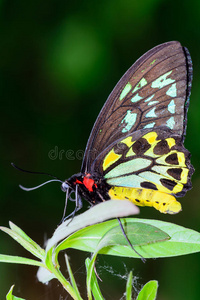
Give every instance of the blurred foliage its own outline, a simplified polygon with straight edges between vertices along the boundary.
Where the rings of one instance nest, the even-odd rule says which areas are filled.
[[[84,150],[90,131],[97,116],[107,97],[116,83],[133,62],[153,46],[171,40],[179,40],[183,45],[188,47],[192,57],[194,66],[194,77],[190,107],[188,115],[188,127],[185,145],[192,152],[192,161],[196,169],[193,179],[193,189],[182,200],[183,212],[174,216],[164,216],[150,208],[141,208],[141,218],[153,218],[170,221],[200,231],[199,209],[200,211],[200,176],[199,156],[200,142],[199,136],[200,128],[200,103],[198,99],[200,92],[199,80],[200,52],[200,2],[193,0],[172,1],[156,0],[130,1],[126,0],[78,1],[35,0],[19,1],[4,0],[0,2],[0,29],[1,39],[0,48],[1,54],[0,67],[1,117],[1,155],[2,161],[1,184],[1,225],[7,226],[9,219],[23,228],[42,246],[61,220],[65,198],[57,182],[27,194],[18,188],[19,183],[28,186],[34,186],[46,180],[46,176],[21,173],[9,166],[12,161],[21,167],[30,170],[45,171],[64,179],[80,171],[81,161],[77,154]],[[129,270],[133,269],[133,275],[139,276],[134,289],[139,290],[141,285],[150,280],[155,279],[159,281],[159,290],[158,299],[173,300],[199,299],[200,255],[196,254],[178,258],[150,260],[143,264],[140,260],[112,258],[100,255],[96,268],[103,281],[102,286],[107,299],[118,299],[122,296],[125,283],[121,275],[128,275]],[[0,293],[3,298],[14,282],[16,294],[28,299],[58,299],[61,294],[64,298],[63,290],[56,285],[43,286],[35,281],[35,270],[22,266],[7,266],[0,264],[1,279],[0,284]],[[85,254],[74,250],[69,252],[73,271],[79,283],[85,286],[84,265]],[[24,255],[23,251],[1,233],[0,246],[0,253]],[[49,157],[49,151],[54,151],[54,156]],[[188,269],[192,269],[192,274],[188,274]],[[73,210],[73,202],[69,208]],[[32,217],[37,214],[37,219]]]

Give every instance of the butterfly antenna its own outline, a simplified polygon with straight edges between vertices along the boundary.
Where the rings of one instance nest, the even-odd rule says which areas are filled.
[[[31,191],[37,189],[46,184],[51,182],[56,181],[63,183],[64,182],[51,174],[44,172],[38,172],[25,170],[19,167],[18,167],[13,163],[11,163],[12,166],[18,170],[24,172],[34,174],[46,175],[54,178],[54,179],[47,181],[37,186],[31,188],[27,188],[21,185],[18,186],[23,190],[27,191]]]
[[[21,185],[18,186],[23,190],[27,191],[31,191],[39,188],[51,182],[55,181],[62,182],[62,181],[56,179],[52,179],[52,180],[47,181],[37,186],[31,188],[27,188]]]
[[[140,256],[141,259],[144,264],[146,261],[146,259],[138,252],[137,252],[133,246],[128,238],[126,233],[125,232],[124,228],[120,219],[121,218],[117,218],[118,221],[123,234],[127,241],[130,246],[135,253]]]
[[[61,182],[64,182],[55,176],[51,174],[44,172],[40,172],[25,170],[17,166],[13,163],[10,164],[16,169],[23,172],[28,173],[35,174],[46,175],[58,180]]]

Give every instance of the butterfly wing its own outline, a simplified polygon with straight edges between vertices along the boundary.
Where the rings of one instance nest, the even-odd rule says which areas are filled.
[[[110,186],[109,192],[110,199],[127,199],[140,206],[153,206],[161,212],[166,213],[178,213],[181,209],[181,205],[174,196],[181,197],[191,188],[191,176],[194,170],[190,162],[190,152],[184,148],[181,137],[175,134],[165,126],[155,130],[143,129],[139,130],[112,144],[99,154],[91,166],[91,174],[97,173],[102,174],[106,181]]]
[[[134,63],[117,84],[111,93],[101,111],[95,123],[87,144],[82,166],[82,172],[89,172],[92,164],[100,153],[115,142],[138,130],[145,129],[154,129],[164,126],[174,134],[180,137],[183,142],[185,133],[187,120],[187,112],[191,87],[192,75],[192,65],[190,56],[186,48],[183,48],[179,42],[169,42],[160,45],[150,50]]]

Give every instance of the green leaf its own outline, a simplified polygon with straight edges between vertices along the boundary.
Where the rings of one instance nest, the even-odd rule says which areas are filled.
[[[127,219],[121,219],[123,225],[129,239],[133,245],[136,251],[140,253],[145,258],[169,257],[188,254],[198,252],[200,251],[200,233],[171,223],[153,220],[130,218]],[[95,252],[98,244],[102,238],[106,233],[110,232],[107,237],[109,244],[106,245],[106,240],[103,248],[99,249],[99,253],[103,254],[130,257],[139,257],[130,247],[121,232],[120,226],[118,224],[117,220],[112,220],[106,222],[86,227],[74,233],[58,245],[55,250],[55,254],[57,255],[59,251],[69,248],[72,248],[90,252]],[[110,230],[114,228],[116,229],[112,232]],[[110,238],[114,236],[114,241]]]
[[[154,280],[152,280],[145,284],[141,291],[140,291],[136,300],[155,300],[156,298],[158,286],[158,282]]]
[[[23,264],[27,265],[31,265],[44,267],[45,265],[41,262],[35,260],[22,257],[17,256],[5,255],[0,254],[0,262],[11,263]]]
[[[9,223],[10,227],[13,231],[17,233],[34,247],[41,255],[42,258],[45,254],[45,250],[42,248],[34,241],[21,229],[16,225],[10,221]]]
[[[0,229],[9,235],[22,246],[28,251],[32,253],[35,256],[42,260],[44,260],[45,255],[45,251],[31,239],[18,227],[12,223],[10,221],[11,229],[1,226]]]
[[[166,233],[155,227],[151,225],[147,224],[140,223],[134,222],[129,222],[128,218],[127,222],[123,222],[123,226],[125,230],[127,236],[129,240],[134,247],[136,246],[140,246],[166,240],[170,238]],[[104,253],[107,251],[107,246],[109,251],[110,246],[117,246],[115,245],[130,247],[126,239],[121,230],[120,226],[117,224],[118,225],[114,227],[107,231],[100,241],[96,250],[94,251],[102,252],[99,250],[103,249]]]
[[[93,252],[97,251],[97,245],[98,247],[98,252],[104,254],[123,256],[138,257],[138,256],[130,247],[120,228],[119,224],[117,220],[113,220],[106,222],[90,226],[83,229],[73,234],[65,240],[59,244],[55,250],[56,256],[59,251],[69,248],[74,248],[86,251]],[[169,236],[164,232],[152,225],[146,224],[139,222],[134,222],[135,219],[121,219],[123,226],[128,237],[130,241],[134,247],[139,246],[146,245],[152,243],[169,239]],[[98,243],[101,241],[101,244]]]
[[[15,285],[11,286],[11,287],[9,291],[6,296],[6,300],[25,300],[25,299],[17,297],[12,294],[14,286]]]
[[[126,286],[126,300],[132,300],[132,283],[133,277],[132,270],[129,274]]]
[[[100,300],[104,300],[104,298],[102,294],[101,293],[98,283],[94,270],[93,268],[91,278],[91,288],[90,286],[93,295],[94,297],[94,299]],[[88,257],[85,262],[87,271],[88,273],[89,264],[90,266],[91,261]]]
[[[198,252],[200,251],[200,233],[196,231],[189,229],[183,227],[172,223],[155,220],[135,219],[135,221],[144,223],[149,224],[158,228],[163,231],[170,236],[169,240],[162,242],[154,243],[138,248],[141,252],[139,253],[146,258],[151,257],[167,257],[183,255]]]

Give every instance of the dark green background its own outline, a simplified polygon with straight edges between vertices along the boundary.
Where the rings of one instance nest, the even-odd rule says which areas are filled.
[[[18,188],[19,182],[27,187],[39,184],[49,178],[45,176],[22,173],[12,168],[10,162],[15,162],[18,166],[30,170],[50,172],[64,180],[80,170],[81,162],[76,155],[83,152],[94,122],[107,97],[116,83],[133,62],[145,52],[158,44],[173,40],[179,40],[183,45],[188,47],[193,60],[194,70],[194,78],[188,120],[187,136],[185,144],[192,154],[192,162],[196,169],[193,179],[193,188],[182,200],[183,210],[180,214],[172,216],[163,215],[151,208],[142,208],[140,217],[165,220],[200,231],[200,141],[199,137],[200,127],[200,83],[200,2],[193,0],[172,1],[146,0],[140,1],[112,0],[90,1],[52,1],[11,1],[1,0],[0,5],[0,22],[1,34],[0,38],[1,56],[0,72],[1,76],[1,156],[2,160],[1,177],[1,225],[7,226],[9,219],[22,228],[37,242],[43,246],[60,221],[64,207],[65,195],[61,192],[59,183],[53,183],[38,190],[27,193]],[[158,300],[178,300],[199,299],[200,253],[181,257],[163,259],[149,260],[144,264],[139,260],[100,256],[96,266],[98,272],[103,281],[101,285],[105,299],[120,299],[125,291],[125,281],[122,277],[131,269],[135,277],[135,290],[140,289],[141,285],[152,279],[159,280]],[[37,268],[18,265],[0,264],[0,298],[4,299],[11,285],[15,283],[15,294],[28,300],[53,299],[70,299],[55,281],[48,286],[38,283],[35,276]],[[71,265],[85,300],[85,275],[84,260],[87,254],[73,250],[69,251]],[[27,255],[26,251],[4,234],[0,232],[0,253],[7,254]],[[48,153],[57,147],[60,157],[50,158]],[[74,208],[70,203],[69,210]]]

